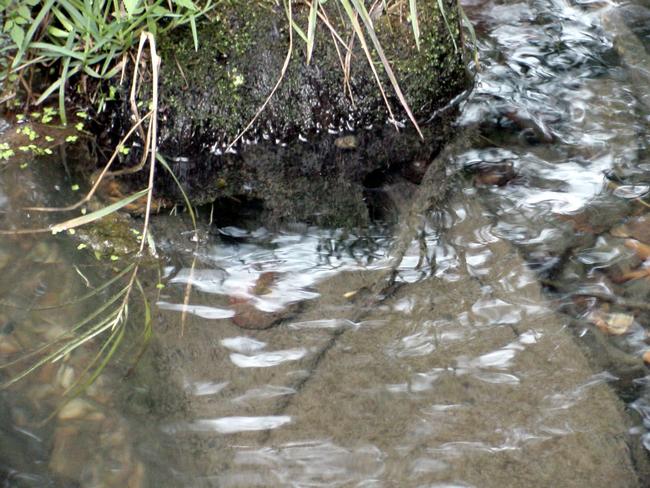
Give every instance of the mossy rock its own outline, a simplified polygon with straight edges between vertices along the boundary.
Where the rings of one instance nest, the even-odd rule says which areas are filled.
[[[219,3],[218,14],[212,21],[199,26],[199,50],[195,50],[191,34],[176,31],[158,42],[162,63],[160,88],[159,148],[195,203],[205,203],[221,197],[248,197],[262,200],[274,213],[303,221],[315,214],[332,216],[336,220],[364,222],[363,192],[368,180],[397,171],[414,162],[429,161],[447,139],[451,111],[440,110],[468,86],[456,0],[443,0],[445,16],[441,15],[437,0],[420,0],[417,4],[421,37],[418,51],[408,17],[408,1],[396,0],[374,18],[377,35],[411,108],[423,131],[423,140],[417,135],[393,90],[375,51],[370,52],[400,131],[391,122],[384,100],[358,38],[352,43],[349,75],[346,79],[342,66],[347,47],[335,41],[323,22],[318,23],[313,61],[306,63],[306,44],[294,31],[292,56],[281,84],[255,122],[231,152],[224,153],[227,146],[244,129],[267,100],[280,76],[289,44],[289,25],[285,8],[269,1]],[[334,27],[347,42],[355,36],[334,1],[322,5]],[[171,179],[159,171],[158,191],[180,200],[180,194]],[[293,3],[294,21],[306,30],[307,7]],[[131,123],[125,103],[123,120],[116,133],[124,133]]]

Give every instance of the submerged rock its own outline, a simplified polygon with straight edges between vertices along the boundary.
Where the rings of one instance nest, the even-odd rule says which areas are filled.
[[[328,3],[320,7],[341,37],[338,41],[321,21],[318,25],[313,60],[307,65],[303,40],[294,32],[292,57],[277,91],[269,97],[282,72],[289,43],[289,25],[284,7],[262,2],[221,2],[215,21],[199,26],[200,48],[195,52],[192,36],[186,32],[174,33],[160,41],[159,52],[162,58],[159,107],[159,148],[194,203],[204,203],[223,197],[243,197],[263,200],[276,216],[291,214],[298,220],[319,215],[321,221],[364,221],[363,181],[372,174],[395,171],[412,161],[430,161],[447,138],[451,110],[440,110],[468,86],[456,0],[444,1],[446,21],[435,0],[417,2],[419,26],[421,33],[418,51],[408,17],[408,2],[390,2],[387,8],[371,10],[377,35],[423,134],[422,139],[413,128],[384,71],[376,52],[370,47],[373,62],[393,113],[393,122],[360,43],[343,14]],[[172,179],[161,169],[158,173],[158,191],[182,202],[181,195]],[[127,101],[113,122],[115,141],[129,129],[131,120]],[[306,29],[308,8],[303,4],[293,4],[294,22]],[[268,99],[268,104],[237,144],[229,147]],[[344,71],[346,52],[350,55],[349,72]],[[128,157],[138,160],[137,146]]]

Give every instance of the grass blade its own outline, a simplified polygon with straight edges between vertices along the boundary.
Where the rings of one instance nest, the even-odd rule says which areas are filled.
[[[58,89],[63,79],[60,77],[42,93],[34,104],[39,105],[49,97],[52,93]],[[68,78],[76,74],[79,70],[79,66],[74,66],[68,73]]]
[[[312,0],[309,13],[307,36],[307,64],[309,64],[312,56],[315,41],[315,37],[317,21],[317,17],[319,2],[321,0]]]
[[[189,213],[190,214],[194,229],[195,230],[197,229],[196,220],[193,208],[191,204],[190,200],[176,176],[166,161],[163,156],[159,154],[156,154],[156,158],[169,173],[181,192]]]
[[[67,57],[76,59],[83,62],[85,59],[84,55],[73,50],[65,47],[43,42],[34,42],[30,44],[30,48],[37,49],[41,51],[45,55],[52,57],[57,57],[65,58]]]
[[[67,126],[67,119],[65,111],[65,89],[69,74],[68,72],[70,64],[71,59],[70,57],[66,57],[63,62],[62,71],[60,78],[61,81],[59,85],[59,113],[62,125]],[[70,50],[75,36],[75,32],[73,31],[69,33],[66,43],[66,49]]]
[[[456,52],[458,51],[458,47],[454,36],[451,29],[446,13],[446,8],[443,2],[443,0],[437,0],[438,7],[440,11],[449,34],[453,44]]]
[[[349,1],[354,5],[354,11],[361,17],[367,32],[380,59],[393,88],[404,110],[414,126],[420,138],[425,139],[402,91],[380,43],[376,35],[372,21],[362,1],[356,0],[340,0],[354,24],[359,25],[353,12],[350,11],[350,6]],[[363,37],[359,37],[366,51],[365,40]],[[369,56],[369,62],[374,71],[374,66]],[[358,37],[360,27],[355,27]],[[392,112],[388,106],[389,111],[392,117]],[[370,56],[368,51],[365,55]]]
[[[459,4],[458,8],[462,21],[466,28],[468,29],[472,43],[473,53],[473,57],[476,65],[476,69],[480,71],[480,67],[478,51],[478,43],[475,30],[472,24],[463,8]]]
[[[195,17],[194,15],[190,17],[190,23],[191,29],[194,45],[195,51],[198,51],[198,36]]]
[[[417,10],[416,0],[409,0],[409,6],[411,23],[416,44],[418,51],[420,50],[420,33]]]
[[[145,189],[124,198],[117,202],[94,212],[74,218],[58,224],[51,226],[52,233],[57,233],[96,221],[114,212],[140,198],[148,193],[148,189]]]
[[[47,0],[33,21],[32,25],[27,32],[19,49],[12,63],[12,69],[19,65],[23,57],[27,50],[27,48],[32,41],[36,32],[40,27],[44,19],[49,13],[55,0]]]

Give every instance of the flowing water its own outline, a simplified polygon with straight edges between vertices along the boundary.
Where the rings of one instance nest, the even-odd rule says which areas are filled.
[[[650,284],[646,261],[650,256],[648,124],[650,113],[646,90],[650,79],[650,6],[639,2],[617,6],[605,1],[465,1],[465,8],[477,31],[481,65],[473,93],[462,105],[458,132],[468,140],[445,159],[453,186],[442,207],[408,214],[416,189],[405,182],[374,191],[401,217],[356,230],[327,229],[299,224],[270,229],[253,213],[226,218],[221,212],[201,215],[198,240],[179,216],[158,216],[153,231],[164,268],[143,273],[143,284],[154,296],[153,340],[135,368],[130,368],[139,352],[137,324],[126,349],[91,388],[57,412],[58,402],[102,344],[97,341],[43,368],[0,394],[0,478],[3,486],[217,487],[324,486],[395,487],[648,486],[650,439],[650,379],[642,356],[650,347]],[[64,332],[111,297],[103,292],[79,305],[54,307],[86,294],[124,266],[119,260],[96,259],[70,238],[1,237],[2,301],[0,356],[7,361]],[[21,210],[24,206],[60,204],[73,180],[60,164],[61,156],[4,167],[0,191],[3,228],[48,223],[47,218]],[[5,381],[21,369],[12,364],[0,371]]]

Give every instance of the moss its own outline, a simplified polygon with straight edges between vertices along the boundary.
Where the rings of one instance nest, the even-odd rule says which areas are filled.
[[[464,74],[465,69],[463,58],[458,9],[456,2],[452,1],[443,2],[446,8],[444,18],[441,13],[437,0],[418,1],[418,20],[420,27],[420,48],[418,52],[413,36],[411,24],[405,20],[403,15],[384,16],[382,23],[378,25],[379,36],[383,43],[387,44],[394,56],[391,61],[402,88],[413,111],[422,118],[427,117],[434,111],[467,86],[468,81]],[[408,39],[408,46],[404,48],[404,41]]]
[[[117,213],[112,213],[103,218],[85,226],[79,227],[75,235],[79,240],[91,249],[98,255],[107,257],[112,255],[119,256],[123,256],[133,254],[139,250],[140,244],[138,237],[131,227],[131,220],[128,216]]]
[[[288,26],[284,9],[265,2],[232,2],[224,3],[217,21],[200,26],[201,48],[195,52],[191,37],[181,33],[163,41],[161,47],[163,62],[161,101],[163,116],[163,141],[169,139],[172,145],[205,149],[206,144],[218,148],[235,137],[252,118],[271,92],[280,74],[287,48]],[[327,30],[321,26],[317,33],[314,61],[309,65],[305,64],[304,44],[297,34],[291,62],[279,89],[251,132],[251,138],[270,138],[285,141],[332,126],[338,129],[355,128],[385,122],[386,114],[382,99],[364,55],[358,47],[355,52],[350,81],[354,104],[343,93],[339,55]],[[456,93],[463,81],[461,55],[454,49],[452,39],[434,0],[419,2],[422,37],[421,50],[417,53],[410,25],[398,14],[384,15],[378,25],[378,32],[413,109],[421,116],[425,116]],[[454,9],[450,8],[447,15],[453,36],[458,38],[458,19]],[[305,8],[295,10],[297,23],[304,23]],[[393,90],[382,73],[384,88],[390,95]],[[399,102],[391,95],[393,109],[399,112]],[[342,32],[347,28],[339,18],[338,27]]]
[[[195,204],[219,198],[241,196],[263,199],[269,207],[300,212],[299,207],[327,214],[327,199],[344,203],[333,207],[349,209],[350,214],[362,211],[356,203],[346,201],[346,195],[331,196],[331,189],[344,187],[337,181],[348,181],[360,196],[363,180],[369,175],[389,172],[399,165],[429,160],[445,137],[444,123],[426,126],[424,142],[411,129],[398,133],[387,123],[388,114],[374,76],[358,41],[354,43],[348,84],[345,90],[340,55],[327,29],[321,23],[317,28],[313,62],[306,64],[305,43],[295,34],[291,60],[278,90],[232,154],[223,154],[224,149],[254,117],[276,85],[287,54],[289,27],[282,4],[269,0],[248,2],[224,0],[219,4],[219,18],[199,26],[200,49],[195,52],[191,34],[178,31],[158,43],[163,62],[160,91],[159,146]],[[421,33],[421,50],[417,52],[411,27],[404,15],[391,11],[375,20],[378,36],[416,118],[423,122],[466,86],[462,53],[454,48],[453,39],[460,43],[455,0],[449,0],[448,29],[438,9],[437,0],[420,0],[418,4]],[[371,54],[397,119],[407,119],[375,53]],[[183,201],[174,182],[159,175],[158,190],[165,195]],[[344,19],[331,7],[329,19],[341,33],[352,32]],[[294,2],[294,20],[301,26],[307,25],[307,6]],[[353,147],[342,147],[341,139],[353,133],[357,140]],[[124,110],[123,132],[129,128],[128,109]]]
[[[169,123],[163,126],[163,136],[186,132],[188,122],[201,132],[218,129],[222,139],[234,136],[238,130],[252,114],[254,109],[243,104],[245,75],[237,64],[251,47],[254,25],[260,13],[258,8],[252,8],[248,2],[227,2],[220,9],[220,16],[214,22],[202,25],[200,33],[201,48],[195,52],[192,39],[182,32],[162,41],[160,49],[164,61],[161,75],[163,82],[160,101],[163,117],[168,119]]]

